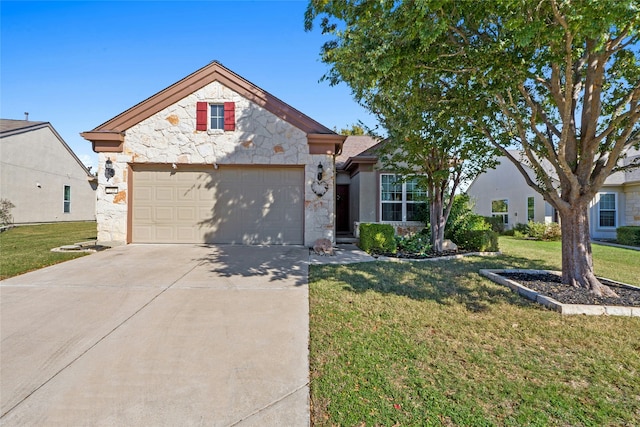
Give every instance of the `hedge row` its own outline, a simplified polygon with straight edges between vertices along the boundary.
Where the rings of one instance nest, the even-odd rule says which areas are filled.
[[[640,226],[623,226],[617,228],[617,243],[624,245],[635,246],[640,246]]]

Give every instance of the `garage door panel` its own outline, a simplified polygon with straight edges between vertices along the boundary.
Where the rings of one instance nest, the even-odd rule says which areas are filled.
[[[236,168],[228,167],[213,171],[136,171],[134,167],[133,192],[133,242],[225,243],[248,244],[303,244],[304,201],[302,188],[304,173],[303,168]]]

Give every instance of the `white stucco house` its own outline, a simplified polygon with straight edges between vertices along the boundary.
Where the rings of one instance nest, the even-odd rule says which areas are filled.
[[[15,207],[11,209],[14,224],[42,223],[76,221],[95,221],[95,203],[97,180],[78,158],[49,122],[21,120],[0,119],[0,198],[9,200]]]
[[[508,230],[518,223],[526,223],[530,220],[538,222],[558,222],[558,217],[554,209],[543,199],[541,195],[528,186],[520,173],[510,160],[505,157],[500,157],[498,166],[481,174],[472,182],[467,191],[475,205],[474,210],[482,216],[500,216]],[[591,203],[589,211],[590,233],[593,239],[616,239],[616,227],[628,225],[640,225],[640,168],[625,172],[618,172],[609,176]],[[640,161],[640,151],[630,148],[622,161],[624,165]],[[535,177],[533,171],[525,166],[531,177]],[[514,152],[516,158],[521,154]]]
[[[111,244],[148,243],[303,244],[309,246],[318,238],[335,239],[335,155],[341,151],[344,138],[228,69],[218,62],[213,62],[82,135],[99,155],[99,165],[96,214],[99,241]]]

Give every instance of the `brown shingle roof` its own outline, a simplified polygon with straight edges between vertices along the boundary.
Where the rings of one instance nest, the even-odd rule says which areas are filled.
[[[379,143],[379,139],[369,136],[364,135],[362,136],[348,136],[344,142],[341,154],[336,157],[336,169],[342,169],[348,159],[364,154]]]

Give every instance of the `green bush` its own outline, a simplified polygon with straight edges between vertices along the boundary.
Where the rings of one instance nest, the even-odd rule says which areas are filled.
[[[526,226],[526,233],[523,233],[526,238],[537,240],[543,240],[547,241],[560,240],[561,238],[561,228],[559,224],[554,222],[550,223],[541,223],[530,221]]]
[[[359,225],[360,241],[360,248],[369,253],[396,253],[396,244],[394,228],[388,224],[382,224],[364,223]]]
[[[635,246],[640,246],[640,226],[623,226],[617,228],[617,243],[624,245]]]
[[[16,206],[7,199],[0,199],[0,226],[3,226],[12,224],[13,220],[11,213],[11,209]]]
[[[497,233],[503,233],[505,229],[505,225],[504,225],[502,217],[497,217],[487,216],[483,218],[491,227],[492,231],[496,232]]]
[[[430,252],[432,248],[430,241],[429,235],[422,233],[417,233],[412,235],[402,236],[397,236],[395,237],[397,249],[401,251],[422,255],[424,255]]]
[[[460,232],[459,239],[456,243],[460,248],[468,250],[485,252],[494,252],[498,251],[498,238],[499,234],[496,232],[491,230],[466,230],[468,231]]]

